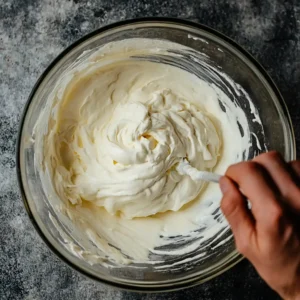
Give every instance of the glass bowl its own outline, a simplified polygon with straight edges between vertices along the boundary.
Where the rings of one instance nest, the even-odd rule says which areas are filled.
[[[134,38],[155,39],[176,43],[188,48],[183,52],[168,48],[168,54],[134,58],[158,62],[178,66],[213,84],[217,84],[226,93],[231,79],[242,92],[231,91],[232,98],[243,110],[247,118],[249,128],[253,135],[248,155],[243,156],[244,161],[250,159],[260,153],[270,149],[280,151],[287,161],[295,159],[295,141],[289,116],[283,100],[278,90],[263,68],[243,49],[227,37],[205,26],[181,20],[164,18],[148,18],[121,22],[98,29],[79,40],[62,52],[50,65],[42,75],[34,87],[26,105],[20,128],[17,149],[17,175],[26,210],[36,229],[51,250],[75,269],[96,280],[121,288],[140,291],[162,291],[179,289],[205,282],[230,268],[243,258],[236,250],[232,234],[228,225],[206,242],[200,243],[198,248],[181,255],[160,256],[161,263],[157,265],[149,263],[117,266],[112,263],[102,264],[90,264],[72,253],[66,245],[71,240],[76,247],[81,247],[61,221],[53,208],[49,203],[41,181],[41,175],[34,162],[39,150],[34,147],[34,130],[38,119],[47,102],[48,97],[64,72],[73,65],[89,51],[105,45],[111,42]],[[217,81],[208,75],[212,67],[221,69],[225,76]],[[260,125],[253,118],[253,109],[257,110],[261,120]],[[225,219],[218,208],[214,213],[215,220]],[[171,242],[168,247],[182,247]],[[249,96],[253,105],[249,105]]]

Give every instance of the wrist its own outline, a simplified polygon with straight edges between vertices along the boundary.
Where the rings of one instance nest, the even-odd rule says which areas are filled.
[[[300,300],[300,291],[298,287],[297,290],[286,290],[284,291],[285,292],[279,293],[281,297],[285,300]]]
[[[300,293],[298,293],[298,294],[293,296],[283,297],[284,300],[300,300]]]
[[[300,276],[298,275],[293,277],[295,278],[282,282],[282,281],[279,283],[278,277],[276,281],[271,282],[267,282],[271,288],[275,290],[284,300],[300,300]],[[282,279],[288,277],[288,275],[285,276],[280,278]]]

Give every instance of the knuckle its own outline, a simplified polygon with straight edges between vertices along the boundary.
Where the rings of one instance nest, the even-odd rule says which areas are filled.
[[[284,217],[284,213],[282,208],[278,205],[274,205],[273,207],[269,209],[268,216],[268,222],[271,228],[278,228],[278,226],[280,226]]]
[[[282,158],[281,154],[277,151],[272,151],[268,152],[265,154],[268,158],[281,160]]]
[[[280,153],[276,151],[272,151],[264,153],[263,153],[258,156],[255,159],[254,157],[254,161],[259,161],[259,162],[267,160],[278,161],[282,161],[282,157]]]

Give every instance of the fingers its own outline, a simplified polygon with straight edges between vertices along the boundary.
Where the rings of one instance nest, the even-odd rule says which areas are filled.
[[[235,238],[237,250],[245,255],[246,250],[249,246],[250,240],[255,230],[254,220],[250,212],[247,207],[246,199],[244,197],[233,182],[227,177],[223,176],[220,180],[220,187],[222,191],[223,195],[221,206],[222,211],[226,218],[229,223]]]
[[[257,223],[269,231],[277,228],[273,228],[273,223],[277,221],[271,219],[274,218],[279,217],[281,208],[278,199],[280,195],[274,183],[264,168],[259,164],[255,162],[243,162],[229,167],[225,175],[237,183],[245,197],[252,203],[252,211],[254,218],[259,222]]]
[[[300,197],[299,178],[297,174],[300,174],[299,169],[299,162],[292,162],[291,164],[287,164],[279,153],[274,151],[272,152],[265,153],[257,157],[253,161],[257,162],[266,169],[277,187],[281,195],[281,199],[287,204],[298,211],[300,211]]]

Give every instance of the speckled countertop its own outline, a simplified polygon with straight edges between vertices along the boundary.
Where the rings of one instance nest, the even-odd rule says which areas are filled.
[[[0,299],[115,299],[171,299],[277,299],[277,297],[258,276],[250,264],[246,260],[222,275],[200,286],[183,291],[163,294],[138,294],[116,290],[92,281],[77,273],[57,258],[42,241],[34,229],[27,216],[19,194],[15,169],[15,145],[19,119],[28,96],[36,80],[51,60],[76,39],[103,25],[128,18],[147,16],[166,16],[183,18],[202,23],[216,29],[232,38],[243,46],[261,62],[279,87],[287,103],[294,125],[298,143],[300,137],[300,2],[296,0],[287,1],[279,0],[226,0],[222,1],[202,0],[161,1],[155,0],[100,0],[96,1],[32,0],[0,0]]]

